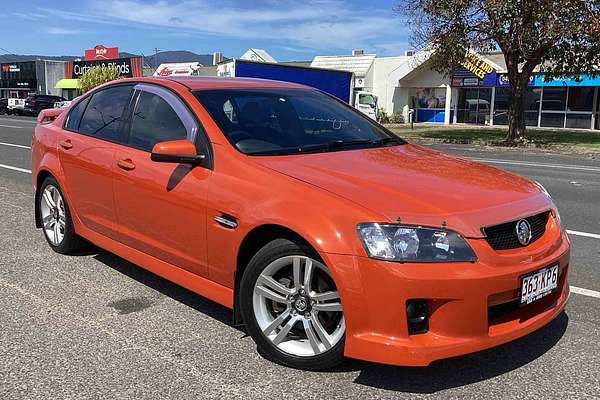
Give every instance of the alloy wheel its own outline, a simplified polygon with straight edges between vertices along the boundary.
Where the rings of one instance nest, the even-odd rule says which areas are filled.
[[[293,356],[304,357],[319,355],[331,349],[343,338],[345,331],[345,323],[339,295],[329,271],[325,265],[318,261],[305,256],[293,255],[279,258],[272,262],[261,272],[254,286],[253,295],[253,308],[255,317],[260,329],[267,339],[280,350]]]
[[[45,234],[52,245],[59,246],[63,241],[65,236],[66,222],[65,204],[62,195],[56,186],[50,184],[45,187],[40,197],[40,208],[42,223]]]

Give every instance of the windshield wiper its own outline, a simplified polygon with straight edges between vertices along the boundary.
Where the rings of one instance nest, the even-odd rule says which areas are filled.
[[[400,144],[406,144],[406,141],[398,137],[385,137],[375,142],[376,144],[380,145],[393,144],[391,143]]]
[[[329,151],[346,147],[353,146],[368,144],[375,144],[374,140],[364,139],[352,140],[346,141],[340,139],[325,143],[310,145],[302,146],[298,148],[298,152],[302,153],[307,152],[323,150]]]

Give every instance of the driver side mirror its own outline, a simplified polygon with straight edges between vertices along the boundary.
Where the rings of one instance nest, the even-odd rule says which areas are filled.
[[[168,141],[156,143],[152,149],[151,160],[157,162],[163,162],[184,164],[197,165],[202,165],[207,157],[203,154],[198,154],[195,146],[190,140],[175,140],[173,141]]]

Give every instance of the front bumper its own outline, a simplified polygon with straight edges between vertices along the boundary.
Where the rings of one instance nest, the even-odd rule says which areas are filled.
[[[483,239],[470,242],[477,255],[488,254],[474,263],[446,264],[405,264],[375,260],[365,257],[327,254],[328,262],[332,265],[342,300],[347,327],[345,349],[346,356],[363,360],[395,365],[416,366],[427,366],[433,361],[474,352],[502,344],[526,335],[546,325],[563,311],[569,295],[567,277],[569,266],[569,242],[565,233],[557,235],[552,242],[533,244],[530,249],[494,253]],[[518,307],[520,276],[559,262],[560,274],[558,287],[554,292],[527,306]],[[407,299],[427,299],[429,310],[429,328],[426,333],[409,335],[406,314]]]

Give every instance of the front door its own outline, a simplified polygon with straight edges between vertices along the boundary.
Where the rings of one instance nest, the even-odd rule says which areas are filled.
[[[120,240],[126,245],[166,262],[200,275],[207,275],[206,254],[206,200],[208,184],[212,171],[199,166],[194,167],[182,164],[152,162],[150,158],[151,151],[155,143],[172,140],[187,139],[194,142],[199,129],[198,122],[177,96],[163,88],[146,84],[136,85],[130,122],[127,146],[121,146],[116,153],[116,170],[114,184],[116,206]]]
[[[60,133],[58,150],[66,184],[66,189],[73,207],[83,224],[88,228],[107,237],[118,240],[118,235],[113,193],[113,178],[115,166],[115,152],[122,140],[122,118],[133,91],[131,85],[123,85],[108,88],[100,91],[78,103],[70,112],[64,130]]]

